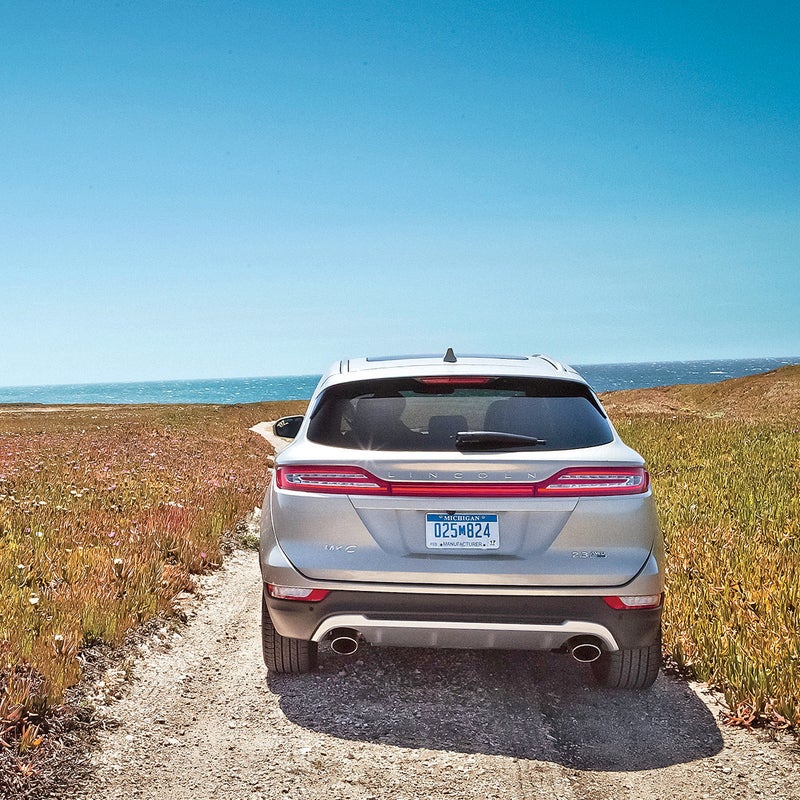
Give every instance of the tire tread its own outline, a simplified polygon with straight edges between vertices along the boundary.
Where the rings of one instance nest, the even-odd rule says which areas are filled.
[[[270,618],[265,599],[262,596],[262,618],[261,622],[262,642],[262,652],[265,665],[270,671],[281,674],[305,674],[316,668],[318,647],[316,642],[285,637],[278,633]]]
[[[598,682],[606,688],[613,688],[637,690],[647,689],[656,681],[661,665],[661,641],[659,636],[658,640],[653,644],[637,648],[626,649],[613,652],[604,652],[598,660],[592,664],[592,670]]]

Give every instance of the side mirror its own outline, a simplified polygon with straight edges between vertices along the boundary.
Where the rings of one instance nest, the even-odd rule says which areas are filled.
[[[284,438],[292,439],[296,437],[302,424],[304,419],[304,415],[296,415],[284,417],[276,421],[273,426],[273,431],[275,435]]]

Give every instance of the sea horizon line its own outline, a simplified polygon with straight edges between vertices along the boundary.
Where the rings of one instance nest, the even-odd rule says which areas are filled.
[[[114,380],[97,380],[42,383],[0,384],[0,390],[51,389],[81,387],[124,386],[140,386],[185,383],[199,383],[307,379],[322,376],[320,372],[264,375],[195,377],[187,378],[157,378]],[[800,363],[800,354],[790,356],[759,356],[676,359],[656,359],[633,361],[585,362],[570,362],[569,365],[579,370],[586,368],[686,365],[699,364],[749,362],[783,362],[787,364]]]

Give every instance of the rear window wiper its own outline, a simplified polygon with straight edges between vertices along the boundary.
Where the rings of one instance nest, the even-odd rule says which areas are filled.
[[[459,432],[456,436],[455,442],[458,450],[485,450],[532,447],[545,445],[547,441],[536,437],[499,431],[470,431],[468,432]]]

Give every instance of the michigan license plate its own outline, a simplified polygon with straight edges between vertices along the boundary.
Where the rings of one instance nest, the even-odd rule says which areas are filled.
[[[497,549],[500,547],[498,514],[481,514],[459,513],[452,514],[428,513],[426,517],[426,548],[431,549],[476,550]]]

